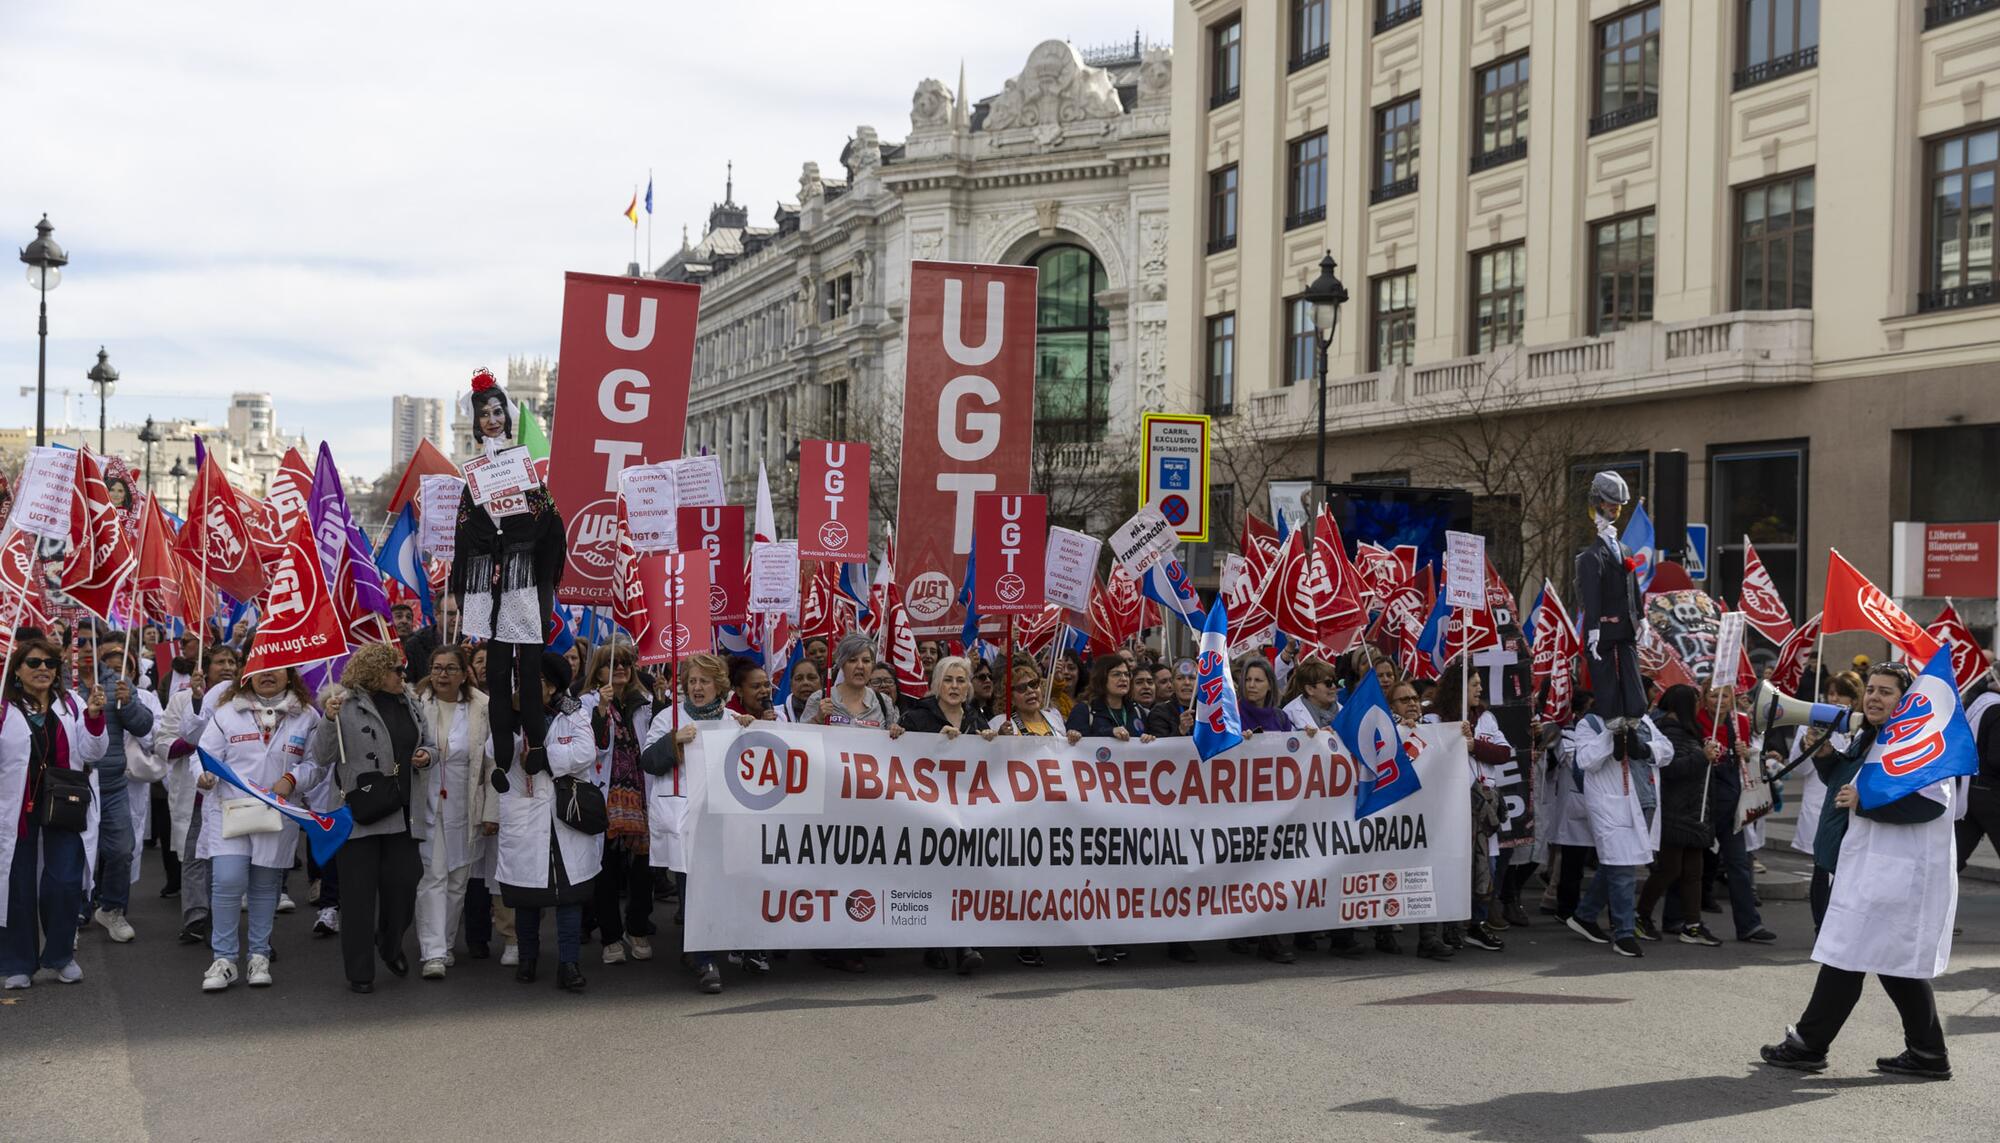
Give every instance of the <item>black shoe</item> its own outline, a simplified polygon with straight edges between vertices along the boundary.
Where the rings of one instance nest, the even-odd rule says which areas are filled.
[[[557,984],[559,989],[579,994],[584,990],[586,982],[578,964],[574,962],[560,962],[558,968]]]
[[[1529,927],[1531,922],[1529,916],[1523,907],[1518,901],[1506,903],[1503,908],[1503,917],[1510,925],[1520,927]]]
[[[1720,914],[1724,911],[1713,897],[1705,897],[1701,903],[1701,912],[1709,914]]]
[[[488,959],[490,955],[490,947],[487,943],[479,942],[468,942],[467,947],[468,956],[473,959]]]
[[[179,943],[188,945],[204,943],[209,939],[204,926],[191,924],[185,926],[179,931],[178,938]]]
[[[983,955],[977,948],[960,948],[955,955],[955,970],[958,975],[969,976],[983,965]]]
[[[712,959],[701,964],[697,985],[704,994],[719,994],[723,989],[723,984],[718,965]]]
[[[1463,926],[1457,923],[1450,923],[1443,926],[1440,933],[1440,940],[1446,946],[1454,950],[1463,949]]]
[[[1327,952],[1331,955],[1352,955],[1359,952],[1358,942],[1354,931],[1345,929],[1336,929],[1328,932]]]
[[[1610,944],[1612,939],[1596,922],[1573,915],[1566,920],[1566,925],[1570,930],[1596,944]]]
[[[1639,940],[1651,942],[1658,942],[1662,940],[1662,936],[1658,928],[1647,918],[1642,917],[1635,920],[1635,935]]]
[[[1451,959],[1455,954],[1453,950],[1441,941],[1420,941],[1417,950],[1417,957],[1442,961]]]
[[[1111,966],[1117,962],[1110,946],[1090,946],[1089,951],[1092,956],[1094,964],[1101,966]]]
[[[383,957],[384,964],[392,974],[400,978],[406,978],[409,971],[409,964],[406,956],[398,952],[393,959],[387,956]]]
[[[1374,934],[1374,946],[1377,952],[1393,955],[1400,955],[1403,951],[1394,933],[1389,931],[1382,931]]]
[[[371,994],[374,990],[374,986],[372,982],[362,981],[351,981],[348,986],[351,992],[359,994]]]
[[[1482,924],[1473,924],[1466,928],[1463,939],[1466,945],[1488,951],[1503,951],[1505,942]]]
[[[1614,950],[1618,955],[1635,958],[1640,958],[1644,956],[1643,950],[1636,939],[1630,936],[1617,938],[1613,943]]]
[[[1294,937],[1294,949],[1299,952],[1313,952],[1318,951],[1318,941],[1313,933],[1298,933]]]
[[[1167,945],[1167,955],[1169,959],[1181,963],[1195,963],[1199,959],[1193,944],[1186,942],[1172,942]]]
[[[1697,945],[1708,947],[1719,947],[1722,942],[1711,934],[1704,925],[1689,924],[1684,926],[1678,938],[1681,943]]]
[[[1876,1070],[1885,1073],[1935,1080],[1951,1080],[1952,1072],[1948,1057],[1926,1057],[1907,1049],[1897,1056],[1880,1058],[1876,1061]]]
[[[1744,942],[1764,944],[1774,944],[1778,939],[1777,934],[1762,926],[1746,935],[1739,936],[1737,939]]]
[[[537,968],[535,959],[523,957],[516,967],[515,978],[518,983],[528,984],[536,982],[537,977]]]
[[[1111,946],[1110,949],[1114,962],[1122,962],[1129,958],[1130,954],[1129,949],[1125,946]]]
[[[1016,958],[1018,963],[1027,967],[1046,967],[1046,961],[1040,949],[1031,947],[1022,947],[1017,950]]]
[[[935,970],[943,970],[951,967],[951,959],[943,949],[928,949],[923,956],[925,967]]]
[[[179,884],[171,884],[162,888],[158,896],[163,899],[173,899],[179,897],[181,892]]]
[[[1275,936],[1267,936],[1259,939],[1258,954],[1264,960],[1277,964],[1292,964],[1296,962],[1296,955],[1292,949],[1288,948]]]
[[[1760,1059],[1767,1065],[1808,1073],[1817,1073],[1825,1070],[1828,1065],[1826,1054],[1810,1052],[1788,1028],[1785,1038],[1777,1045],[1765,1045],[1760,1050]]]

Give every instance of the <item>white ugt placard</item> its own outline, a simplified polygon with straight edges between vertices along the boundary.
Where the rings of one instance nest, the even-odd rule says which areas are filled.
[[[628,527],[636,551],[646,553],[677,550],[678,487],[676,466],[679,462],[668,462],[630,466],[620,471],[620,491],[625,501]]]
[[[796,614],[799,607],[799,559],[796,539],[753,544],[749,610],[756,613],[773,614]]]
[[[1718,619],[1716,650],[1710,677],[1710,686],[1734,688],[1742,647],[1747,617],[1740,611],[1724,612]]]
[[[52,446],[38,446],[30,449],[21,473],[11,517],[13,523],[22,530],[45,538],[66,539],[70,530],[72,505],[75,495],[76,451]]]
[[[1096,538],[1063,527],[1050,527],[1045,558],[1045,592],[1047,601],[1078,612],[1087,612],[1102,542]]]
[[[1174,549],[1179,539],[1172,526],[1157,508],[1143,505],[1134,516],[1115,531],[1110,538],[1114,559],[1137,575]]]
[[[1485,581],[1485,538],[1477,534],[1446,531],[1446,600],[1449,607],[1480,611],[1486,607]]]

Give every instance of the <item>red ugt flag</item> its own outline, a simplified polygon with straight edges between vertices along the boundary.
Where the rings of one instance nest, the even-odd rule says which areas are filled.
[[[1827,633],[1861,630],[1873,631],[1897,647],[1910,659],[1919,664],[1927,664],[1940,648],[1940,644],[1890,598],[1834,551],[1830,555],[1822,629]]]
[[[346,655],[350,647],[336,609],[332,606],[317,546],[309,521],[302,515],[294,519],[283,553],[270,569],[269,585],[261,602],[262,621],[243,671],[247,673],[301,666]]]
[[[1948,603],[1935,621],[1925,631],[1934,638],[1948,643],[1951,647],[1953,671],[1959,687],[1962,691],[1993,667],[1993,661],[1960,617],[1953,606]]]
[[[187,519],[174,545],[186,563],[195,568],[206,585],[214,585],[238,600],[254,600],[265,588],[265,572],[256,554],[251,529],[244,519],[240,502],[210,452],[199,467],[193,490],[189,498]]]
[[[1796,628],[1770,575],[1746,535],[1744,539],[1744,567],[1739,604],[1748,624],[1774,643],[1782,646]]]
[[[137,553],[120,514],[111,501],[101,461],[87,449],[79,452],[70,534],[71,556],[63,568],[61,589],[94,615],[109,622],[112,605],[126,579],[137,569]]]
[[[1771,678],[1772,685],[1784,694],[1797,695],[1804,681],[1807,653],[1813,650],[1821,629],[1821,616],[1816,615],[1799,627],[1782,644]],[[1820,696],[1816,693],[1804,697],[1815,700]]]

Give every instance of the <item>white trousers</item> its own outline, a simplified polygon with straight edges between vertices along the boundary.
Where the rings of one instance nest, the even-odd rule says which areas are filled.
[[[425,842],[425,868],[417,888],[415,915],[421,960],[443,960],[455,944],[462,924],[464,896],[471,871],[470,865],[453,870],[446,870],[445,846],[437,842]]]

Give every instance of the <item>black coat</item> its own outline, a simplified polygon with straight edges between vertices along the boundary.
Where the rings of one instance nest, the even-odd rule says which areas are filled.
[[[1717,817],[1712,811],[1703,819],[1704,774],[1709,768],[1699,729],[1684,728],[1672,715],[1657,714],[1654,721],[1673,747],[1673,758],[1660,772],[1661,846],[1705,848],[1714,841]],[[1714,782],[1709,782],[1709,790],[1713,801]]]
[[[1625,567],[1624,559],[1631,553],[1620,544],[1616,556],[1602,538],[1593,537],[1591,543],[1577,554],[1575,561],[1576,595],[1582,618],[1581,630],[1586,638],[1593,628],[1600,633],[1600,643],[1637,643],[1638,622],[1642,614],[1636,575]]]
[[[553,595],[565,568],[567,549],[564,523],[545,485],[527,491],[528,512],[495,522],[486,510],[474,504],[469,489],[461,494],[448,590],[463,606],[468,587],[485,575],[497,578],[491,622],[496,622],[502,592],[532,586],[538,593],[545,637],[555,601]]]
[[[1122,728],[1135,738],[1147,732],[1145,722],[1136,705],[1128,700],[1117,712],[1112,711],[1099,700],[1089,703],[1078,702],[1072,709],[1068,719],[1067,729],[1076,731],[1084,737],[1112,737],[1116,729]]]
[[[1178,701],[1172,698],[1155,704],[1149,709],[1146,719],[1146,731],[1157,738],[1180,737],[1184,735],[1180,723],[1181,715],[1186,708],[1182,707]]]
[[[901,714],[900,723],[905,731],[923,733],[940,733],[951,724],[944,715],[936,697],[928,697],[914,703]],[[961,717],[956,729],[968,733],[975,733],[985,728],[985,724],[977,720],[977,713],[970,704],[962,708]]]

